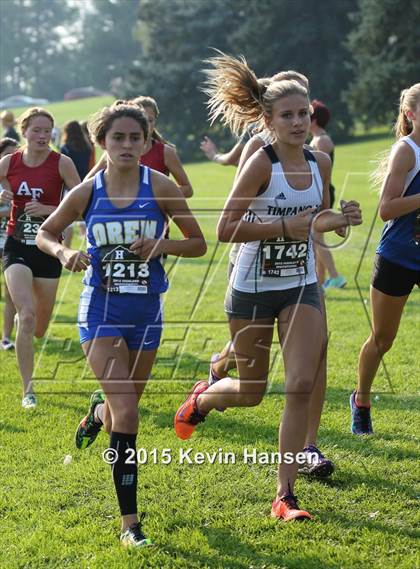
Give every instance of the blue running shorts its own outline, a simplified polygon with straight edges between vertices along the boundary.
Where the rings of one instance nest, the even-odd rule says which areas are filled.
[[[159,294],[140,295],[136,294],[115,294],[109,293],[97,287],[86,286],[81,294],[78,315],[78,325],[81,343],[101,337],[122,337],[126,342],[129,350],[153,350],[159,347],[163,324],[161,299]]]

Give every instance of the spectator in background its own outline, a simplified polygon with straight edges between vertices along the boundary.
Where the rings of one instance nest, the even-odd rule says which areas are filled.
[[[14,128],[15,122],[15,118],[13,112],[6,110],[1,113],[0,117],[2,123],[2,127],[4,130],[3,137],[11,138],[20,143],[20,137],[18,133]]]
[[[80,177],[82,181],[90,169],[92,161],[92,154],[94,157],[94,147],[79,122],[75,120],[66,123],[63,128],[63,144],[60,149],[60,152],[70,157],[73,161]],[[64,244],[70,248],[73,235],[73,225],[66,229],[65,233]],[[85,224],[82,222],[80,229],[81,234],[85,235]]]
[[[95,166],[96,160],[96,155],[95,144],[90,135],[87,121],[82,121],[81,120],[80,125],[85,136],[87,140],[91,147],[92,152],[91,155],[89,166],[89,171]]]
[[[87,139],[79,122],[74,120],[66,123],[63,129],[63,144],[60,149],[60,152],[70,157],[74,163],[81,179],[85,177],[88,172],[92,153],[92,147],[90,143]]]
[[[59,152],[60,150],[61,131],[59,127],[55,127],[52,129],[50,146],[52,147],[54,151]]]

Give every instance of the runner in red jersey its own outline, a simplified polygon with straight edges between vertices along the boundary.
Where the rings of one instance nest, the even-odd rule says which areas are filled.
[[[56,259],[40,251],[35,244],[36,235],[41,224],[57,207],[61,199],[63,187],[72,188],[80,182],[75,166],[70,158],[52,151],[49,146],[54,121],[50,113],[40,108],[31,108],[21,117],[21,130],[27,144],[24,148],[0,160],[0,183],[4,189],[0,193],[0,203],[12,203],[12,210],[7,229],[7,238],[4,246],[3,259],[6,282],[18,315],[18,324],[16,338],[16,353],[23,384],[23,393],[22,406],[27,409],[37,406],[32,384],[34,361],[33,337],[43,337],[48,326],[55,300],[62,264]]]
[[[160,141],[155,139],[151,139],[151,146],[147,153],[146,153],[140,158],[143,164],[168,176],[170,172],[165,162],[165,144]]]

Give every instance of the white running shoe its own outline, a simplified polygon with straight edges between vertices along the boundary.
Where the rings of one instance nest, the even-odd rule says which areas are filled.
[[[154,545],[151,539],[146,537],[143,532],[141,526],[141,521],[130,525],[125,531],[121,533],[120,540],[121,544],[125,547],[133,548],[152,546]]]
[[[2,340],[0,344],[0,348],[5,351],[10,350],[14,350],[15,348],[15,344],[7,338],[6,338]]]
[[[22,408],[27,409],[32,409],[36,407],[37,403],[36,397],[34,393],[29,393],[24,396],[22,400]]]

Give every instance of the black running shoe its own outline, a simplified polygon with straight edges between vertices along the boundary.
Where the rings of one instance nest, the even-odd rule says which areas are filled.
[[[75,443],[77,448],[82,450],[88,447],[95,441],[103,425],[102,423],[98,423],[94,421],[94,412],[97,405],[105,402],[105,396],[103,391],[100,389],[93,392],[90,399],[90,407],[88,413],[79,424],[75,436]]]
[[[350,395],[351,420],[352,418],[351,426],[351,430],[353,434],[358,435],[369,435],[373,434],[373,429],[372,425],[370,407],[365,407],[357,406],[356,401],[356,390]]]
[[[325,457],[318,448],[313,445],[309,445],[303,449],[303,453],[305,453],[306,462],[299,467],[298,472],[315,478],[325,478],[329,476],[333,473],[335,468],[333,462]]]

